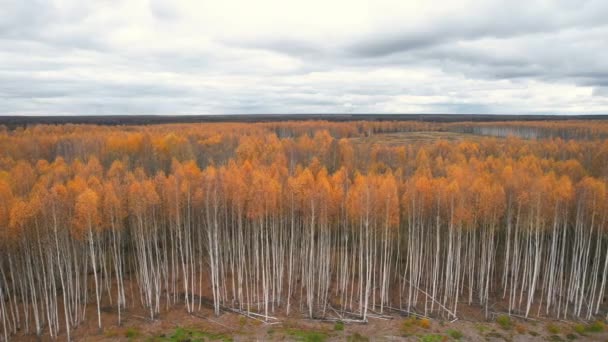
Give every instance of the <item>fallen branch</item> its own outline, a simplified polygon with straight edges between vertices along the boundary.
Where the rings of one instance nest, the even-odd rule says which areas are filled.
[[[449,314],[453,316],[454,318],[458,318],[457,317],[452,311],[447,308],[433,297],[433,296],[430,295],[425,291],[413,285],[408,281],[405,281],[411,286],[415,289],[421,292],[434,301],[439,306],[443,309]]]
[[[236,332],[237,330],[224,324],[207,317],[202,316],[195,313],[191,313],[192,316],[202,319],[204,319],[217,324],[228,329],[233,332]]]
[[[393,311],[404,313],[404,314],[413,316],[418,317],[430,319],[430,317],[424,315],[409,311],[401,309],[385,306],[385,308],[386,308]]]
[[[343,318],[341,314],[330,305],[329,306],[329,307],[338,317]]]
[[[244,316],[261,322],[265,324],[269,324],[269,325],[281,323],[276,317],[268,316],[263,315],[251,312],[246,312],[241,310],[225,307],[224,310],[230,311]],[[267,322],[268,318],[269,319],[277,320],[277,322]],[[257,316],[265,318],[266,320],[259,319],[259,318],[253,316]]]
[[[154,320],[147,317],[137,315],[133,314],[128,314],[128,316],[129,316],[140,319],[146,321],[151,322],[155,321]]]
[[[387,316],[372,314],[368,313],[367,316],[367,317],[377,319],[388,320],[392,320],[393,318],[389,316]]]

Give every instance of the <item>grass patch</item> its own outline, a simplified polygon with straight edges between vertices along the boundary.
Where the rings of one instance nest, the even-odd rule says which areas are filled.
[[[581,324],[577,324],[573,326],[573,330],[580,335],[585,335],[586,329],[585,325]]]
[[[447,332],[448,335],[452,338],[456,340],[459,340],[463,338],[463,334],[459,330],[453,329],[448,329]]]
[[[239,319],[239,324],[240,328],[242,328],[247,324],[247,320],[244,316],[240,316]]]
[[[212,333],[200,330],[195,329],[178,327],[168,337],[165,335],[161,335],[150,339],[151,341],[160,342],[181,342],[185,341],[194,342],[200,342],[208,340],[211,341],[218,341],[231,342],[233,339],[229,336],[224,334],[216,333]]]
[[[334,325],[334,330],[337,331],[343,331],[344,329],[344,322],[341,321],[337,321]]]
[[[530,335],[535,337],[539,336],[539,333],[535,331],[532,331],[532,330],[528,332]]]
[[[596,333],[603,332],[605,328],[605,324],[603,322],[599,321],[596,321],[592,323],[588,325],[587,324],[586,331],[593,333]]]
[[[414,317],[409,317],[405,319],[404,320],[401,326],[401,332],[406,336],[411,334],[416,330],[419,328],[425,329],[429,329],[431,326],[431,322],[430,320],[426,318],[418,319]]]
[[[409,317],[405,319],[404,319],[401,325],[400,329],[402,333],[406,336],[410,334],[415,330],[417,325],[416,323],[416,319],[413,317]]]
[[[287,334],[291,337],[297,341],[308,342],[323,342],[329,337],[327,333],[320,331],[307,330],[291,329],[287,329]]]
[[[604,323],[600,321],[596,321],[588,324],[584,324],[580,323],[573,326],[573,331],[582,336],[584,336],[588,333],[600,333],[604,331],[605,329],[605,323]]]
[[[566,336],[567,339],[570,340],[576,340],[578,338],[577,335],[576,335],[572,333],[568,333]]]
[[[510,329],[512,326],[511,318],[509,316],[505,315],[501,315],[497,317],[496,321],[502,329]]]
[[[445,340],[446,338],[447,337],[442,335],[436,334],[427,334],[419,337],[419,341],[424,342],[440,342]]]
[[[129,328],[125,331],[124,336],[129,340],[137,338],[140,336],[141,336],[141,332],[136,328],[130,327],[132,328]]]
[[[369,338],[358,333],[354,333],[354,334],[348,337],[347,336],[347,341],[350,342],[369,342]]]
[[[503,340],[505,339],[503,335],[497,332],[491,332],[487,334],[486,337],[496,338],[499,339],[503,339]]]
[[[109,330],[105,330],[104,332],[104,336],[107,338],[114,338],[114,339],[118,338],[123,335],[120,330],[111,329]]]
[[[489,327],[485,325],[481,324],[475,324],[475,328],[477,329],[480,334],[484,334],[485,332],[489,330]]]
[[[551,324],[551,323],[546,326],[547,331],[552,334],[556,334],[560,333],[560,328],[554,324]]]
[[[525,334],[527,331],[527,329],[525,325],[521,324],[515,324],[514,327],[515,327],[515,331],[519,334]]]

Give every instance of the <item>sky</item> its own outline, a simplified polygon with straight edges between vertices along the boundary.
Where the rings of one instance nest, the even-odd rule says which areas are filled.
[[[289,0],[223,1],[97,0],[0,0],[0,115],[35,115],[321,113],[454,113],[525,114],[608,114],[608,0],[476,0],[428,1]]]

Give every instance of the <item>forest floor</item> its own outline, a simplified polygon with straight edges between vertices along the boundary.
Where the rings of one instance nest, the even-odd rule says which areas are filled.
[[[493,321],[473,320],[458,320],[453,322],[431,319],[394,316],[378,318],[370,318],[367,324],[347,324],[339,322],[326,322],[293,317],[285,318],[277,315],[276,323],[269,324],[243,316],[237,313],[227,312],[216,317],[211,308],[204,307],[193,315],[187,314],[183,307],[177,307],[161,314],[154,322],[146,319],[141,312],[133,313],[128,311],[123,314],[123,325],[118,326],[116,320],[117,314],[106,309],[102,315],[104,327],[103,331],[98,330],[95,319],[89,319],[72,332],[72,340],[77,341],[248,341],[304,341],[311,342],[350,341],[354,342],[373,341],[422,341],[426,342],[457,341],[608,341],[608,328],[601,322],[585,323],[554,321],[525,320],[501,315]],[[41,340],[33,335],[22,335],[13,337],[15,341],[51,341],[47,333]],[[87,311],[87,317],[95,317],[95,310]],[[57,340],[66,340],[64,331]]]

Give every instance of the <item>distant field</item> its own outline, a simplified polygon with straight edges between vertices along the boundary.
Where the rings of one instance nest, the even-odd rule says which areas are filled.
[[[386,133],[376,134],[365,137],[359,137],[351,138],[350,141],[354,144],[364,144],[381,145],[396,146],[411,143],[433,143],[439,140],[456,141],[468,140],[468,141],[481,139],[483,136],[472,134],[451,132],[435,131],[422,131],[420,132],[408,132]]]

